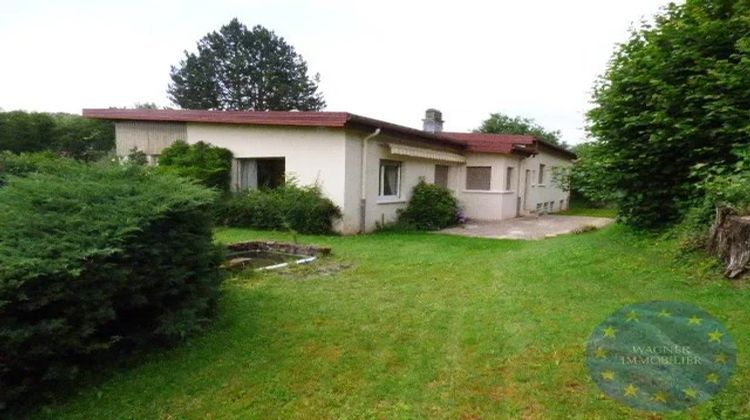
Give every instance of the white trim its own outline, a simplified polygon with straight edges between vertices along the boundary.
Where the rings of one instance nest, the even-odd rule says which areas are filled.
[[[515,191],[509,190],[508,191],[502,190],[468,190],[464,189],[461,193],[474,194],[493,194],[498,195],[513,194],[514,192]]]

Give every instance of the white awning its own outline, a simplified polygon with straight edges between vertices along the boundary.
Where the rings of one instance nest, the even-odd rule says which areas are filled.
[[[398,144],[388,144],[391,154],[405,156],[427,159],[446,162],[465,163],[467,158],[459,154],[449,152]]]

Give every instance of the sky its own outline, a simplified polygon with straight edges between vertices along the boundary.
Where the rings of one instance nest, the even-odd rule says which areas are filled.
[[[493,112],[532,118],[549,130],[560,130],[564,141],[574,144],[585,140],[585,116],[595,79],[604,72],[617,43],[627,40],[630,26],[656,14],[668,0],[523,0],[461,1],[382,0],[365,2],[353,0],[221,0],[203,1],[151,0],[108,1],[69,0],[63,1],[3,0],[0,9],[0,109],[80,113],[82,108],[131,107],[136,103],[153,102],[161,106],[172,106],[167,97],[170,66],[178,63],[203,35],[219,28],[235,17],[248,26],[263,25],[286,39],[307,61],[311,74],[319,73],[328,111],[345,111],[417,128],[427,107],[442,110],[446,131],[471,131]]]

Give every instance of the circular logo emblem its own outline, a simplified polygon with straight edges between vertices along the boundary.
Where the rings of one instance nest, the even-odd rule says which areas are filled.
[[[587,346],[587,363],[590,374],[599,387],[610,397],[634,408],[651,411],[667,411],[682,410],[701,403],[716,395],[725,385],[736,368],[736,347],[728,331],[718,320],[702,309],[686,303],[663,301],[656,301],[629,305],[614,313],[594,329]]]

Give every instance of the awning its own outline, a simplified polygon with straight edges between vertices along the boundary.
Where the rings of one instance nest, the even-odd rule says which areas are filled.
[[[399,144],[388,144],[391,154],[433,160],[438,161],[460,163],[465,163],[467,159],[463,156],[455,153],[448,152]]]

